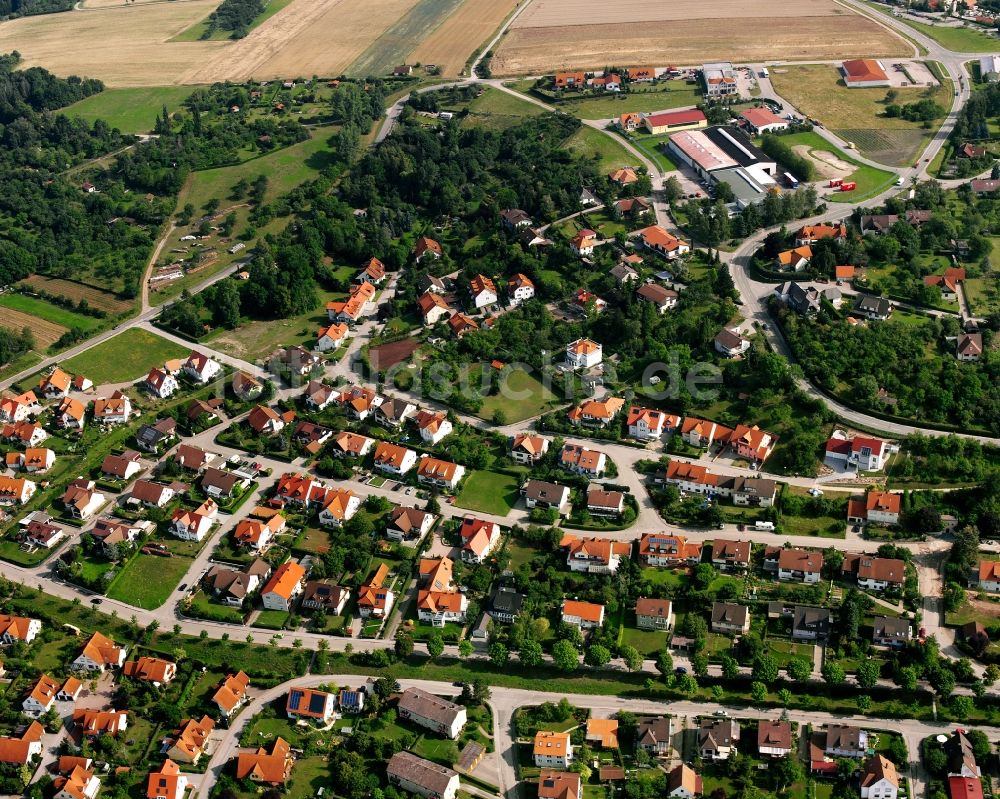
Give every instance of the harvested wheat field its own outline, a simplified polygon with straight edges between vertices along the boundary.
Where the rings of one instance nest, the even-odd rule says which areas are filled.
[[[697,0],[683,0],[654,4],[631,0],[608,3],[603,0],[537,0],[513,23],[490,64],[496,75],[538,74],[560,69],[600,69],[608,64],[635,63],[690,65],[718,59],[737,62],[911,55],[913,47],[887,28],[830,0],[786,0],[780,4],[769,0],[719,0],[710,4]],[[565,25],[567,19],[587,20],[585,25]],[[720,32],[720,20],[725,20],[725,33]]]
[[[163,0],[81,0],[80,4],[80,8],[86,10],[137,5],[159,2]],[[174,2],[186,2],[189,0],[171,0]]]
[[[9,307],[3,307],[2,312],[2,326],[8,329],[20,332],[23,328],[30,328],[35,338],[35,345],[34,349],[38,352],[44,352],[48,347],[61,338],[70,329],[64,326]]]
[[[90,307],[99,309],[114,314],[122,313],[132,308],[135,302],[118,298],[115,294],[92,286],[69,280],[36,274],[25,279],[21,282],[37,291],[43,291],[48,294],[64,297],[78,303],[81,300],[85,300]]]
[[[442,23],[412,54],[410,61],[426,64],[437,64],[443,76],[454,77],[461,73],[466,62],[480,45],[485,45],[507,17],[518,5],[519,0],[466,0],[463,4]]]
[[[305,77],[313,75],[333,76],[341,74],[364,51],[415,4],[417,0],[370,0],[361,4],[355,0],[296,0],[243,39],[226,45],[226,49],[184,74],[182,83],[209,83],[213,81]]]
[[[232,46],[225,42],[170,43],[166,41],[204,18],[218,6],[218,0],[185,0],[181,2],[151,3],[26,17],[0,23],[0,52],[20,51],[25,66],[43,66],[62,76],[73,74],[101,79],[113,87],[161,85],[176,83],[192,63],[202,61],[215,52]]]

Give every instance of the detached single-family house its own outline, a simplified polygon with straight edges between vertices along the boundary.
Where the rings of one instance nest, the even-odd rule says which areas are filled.
[[[389,784],[425,799],[455,799],[460,785],[459,775],[455,771],[406,751],[399,751],[391,757],[386,767],[386,774]]]
[[[746,606],[727,602],[714,602],[711,613],[711,631],[729,634],[744,634],[749,631],[750,623],[750,612]]]
[[[533,759],[536,766],[542,768],[549,768],[568,769],[573,761],[573,749],[569,732],[562,732],[541,730],[536,733],[533,744]]]
[[[182,508],[178,508],[174,513],[171,519],[170,529],[171,533],[182,540],[201,542],[215,523],[218,507],[215,501],[209,498],[193,511]]]
[[[95,422],[107,425],[123,424],[128,421],[132,413],[131,399],[120,391],[116,391],[108,398],[95,400],[93,408],[93,418]]]
[[[205,355],[196,351],[192,350],[183,365],[183,371],[195,381],[201,384],[207,383],[222,372],[222,366],[216,361]]]
[[[571,509],[570,504],[570,491],[568,487],[554,483],[531,479],[522,486],[521,492],[524,497],[526,507],[532,509],[537,507],[545,509],[555,509],[562,516],[568,515]]]
[[[839,724],[832,724],[827,727],[824,753],[830,757],[837,757],[860,758],[866,755],[868,748],[868,735],[866,731],[857,727]]]
[[[212,700],[224,718],[230,719],[240,707],[248,701],[247,693],[250,683],[249,677],[242,670],[233,675],[228,675],[213,695]]]
[[[262,603],[265,609],[284,611],[290,611],[295,600],[303,589],[303,583],[306,573],[303,567],[292,561],[287,561],[277,568],[261,592]]]
[[[289,719],[310,721],[320,726],[324,726],[332,721],[336,707],[336,694],[311,688],[292,687],[289,691],[286,701],[286,714]]]
[[[760,719],[758,723],[757,736],[757,745],[758,753],[762,756],[776,758],[788,756],[792,750],[792,735],[791,726],[788,721]]]
[[[667,599],[657,599],[640,597],[635,604],[636,623],[639,628],[651,630],[669,630],[673,627],[674,619],[671,600]]]
[[[565,362],[571,369],[589,369],[600,364],[602,360],[602,345],[589,339],[577,339],[567,345]]]
[[[740,738],[740,726],[735,720],[719,718],[705,718],[700,721],[698,732],[698,751],[703,759],[715,761],[726,760],[736,751]]]
[[[396,475],[402,475],[406,473],[416,465],[417,459],[416,452],[407,448],[381,440],[374,451],[374,467],[381,471]]]
[[[160,399],[165,399],[173,395],[179,389],[179,385],[175,377],[164,370],[155,366],[150,371],[144,381],[144,385],[149,392]]]
[[[605,614],[605,607],[601,604],[575,600],[564,600],[561,609],[561,621],[584,629],[592,629],[602,627]]]
[[[176,664],[163,659],[141,655],[137,660],[125,663],[123,669],[123,675],[144,682],[148,682],[158,687],[165,684],[169,684],[176,676]]]
[[[499,525],[471,516],[464,516],[459,532],[462,544],[461,555],[463,562],[476,564],[484,561],[500,542],[501,537]]]

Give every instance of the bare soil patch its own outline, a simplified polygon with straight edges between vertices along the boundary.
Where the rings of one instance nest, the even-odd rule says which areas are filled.
[[[831,152],[811,148],[807,145],[801,144],[793,146],[793,151],[811,162],[819,175],[825,179],[838,178],[843,178],[851,174],[856,169],[853,165],[839,158]]]
[[[461,7],[449,16],[412,54],[411,60],[425,64],[437,64],[443,76],[454,77],[461,73],[466,62],[476,49],[487,42],[506,18],[518,6],[518,0],[465,0]]]
[[[413,338],[408,338],[380,345],[369,350],[369,358],[372,368],[377,371],[388,369],[409,359],[412,354],[419,348],[420,342]]]
[[[673,21],[643,21],[640,26],[634,23],[569,25],[554,27],[517,27],[508,32],[491,63],[493,73],[500,76],[545,73],[560,69],[598,69],[616,63],[697,64],[714,60],[729,60],[740,63],[775,59],[802,60],[827,60],[858,57],[876,57],[911,54],[912,49],[908,43],[874,22],[859,15],[781,17],[771,16],[729,19],[725,35],[720,35],[719,20],[694,19]]]
[[[26,327],[31,329],[35,338],[35,351],[43,352],[69,330],[66,326],[47,321],[15,309],[4,307],[0,313],[0,323],[4,327],[19,332]]]

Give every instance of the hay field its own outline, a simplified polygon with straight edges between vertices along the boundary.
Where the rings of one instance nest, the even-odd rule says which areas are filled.
[[[135,5],[146,4],[161,1],[159,0],[81,0],[80,7],[85,10],[100,9],[115,7],[123,7],[127,5]]]
[[[113,314],[122,313],[131,309],[135,301],[121,299],[112,293],[92,286],[65,279],[36,274],[24,279],[22,283],[52,295],[65,297],[74,301],[86,300],[90,306]]]
[[[418,0],[371,0],[362,4],[351,0],[296,0],[240,41],[225,44],[214,56],[185,73],[180,83],[209,83],[214,81],[306,77],[314,74],[328,76],[340,74],[389,28],[415,5]]]
[[[913,54],[913,46],[881,25],[830,0],[787,0],[779,4],[768,0],[720,0],[710,4],[697,0],[681,0],[656,4],[630,0],[608,3],[598,0],[538,0],[517,19],[499,47],[490,65],[494,74],[506,76],[550,72],[557,69],[600,69],[609,64],[631,63],[670,64],[698,64],[712,60],[748,61],[851,58]],[[586,20],[586,24],[565,25],[571,19]]]
[[[439,65],[442,76],[453,77],[461,73],[465,64],[476,48],[486,43],[518,4],[519,0],[465,0],[461,6],[413,51],[410,61]]]
[[[25,17],[0,24],[0,52],[20,51],[24,66],[43,66],[61,76],[74,74],[103,79],[109,86],[122,87],[174,84],[191,65],[230,45],[224,42],[173,43],[166,41],[194,24],[216,8],[219,0],[184,0],[180,2],[155,3]]]

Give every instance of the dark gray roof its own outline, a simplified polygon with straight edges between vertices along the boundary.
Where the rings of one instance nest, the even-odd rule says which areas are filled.
[[[819,635],[828,635],[830,624],[830,613],[828,609],[804,606],[796,606],[793,615],[793,630],[809,631]]]
[[[492,611],[515,615],[519,613],[524,601],[524,596],[511,588],[501,587],[494,592],[490,598],[490,607]]]

